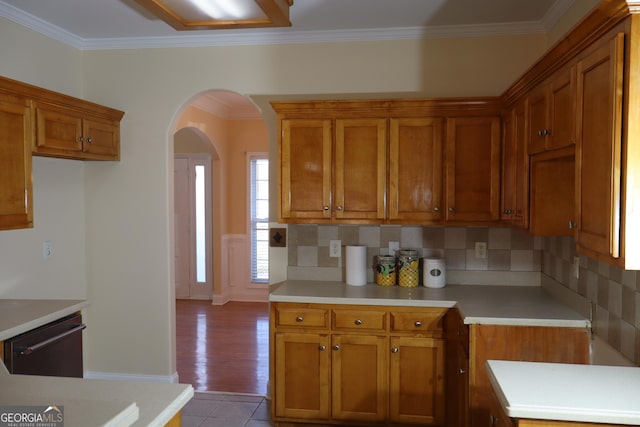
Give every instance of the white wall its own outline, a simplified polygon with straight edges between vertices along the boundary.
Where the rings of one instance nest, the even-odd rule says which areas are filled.
[[[23,285],[15,296],[40,297],[45,263],[33,254],[39,241],[52,238],[55,246],[69,247],[69,268],[61,268],[48,279],[61,295],[83,297],[81,279],[86,268],[86,294],[91,304],[87,311],[86,369],[95,372],[129,375],[143,375],[166,380],[175,373],[172,232],[172,125],[182,107],[193,96],[209,89],[225,89],[261,98],[270,135],[270,154],[276,152],[275,117],[265,100],[293,95],[316,96],[341,93],[356,97],[374,93],[384,96],[408,95],[433,96],[498,95],[544,51],[546,40],[544,36],[497,37],[478,39],[315,44],[311,45],[223,47],[76,52],[0,19],[0,74],[37,84],[126,111],[121,128],[121,162],[35,161],[34,168],[36,208],[35,219],[44,229],[0,233],[0,290],[10,288],[14,276],[21,275]],[[47,188],[57,192],[71,177],[80,181],[63,200],[45,197],[41,181],[49,181]],[[50,238],[60,223],[69,226],[70,221],[79,225],[76,237],[70,233]],[[84,214],[69,211],[69,205],[84,205]],[[18,265],[18,273],[4,267]],[[277,262],[286,263],[286,257],[279,257]],[[281,265],[271,271],[284,271]]]

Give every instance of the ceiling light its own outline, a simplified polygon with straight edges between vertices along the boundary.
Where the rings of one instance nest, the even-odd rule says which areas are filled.
[[[289,9],[294,0],[134,0],[177,30],[197,30],[243,28],[268,27],[284,27],[291,26],[289,19]]]

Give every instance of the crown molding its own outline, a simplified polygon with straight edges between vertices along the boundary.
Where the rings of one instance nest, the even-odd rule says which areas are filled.
[[[575,0],[556,0],[543,17],[541,22],[546,32],[550,31],[560,19],[569,9],[575,2]]]
[[[545,33],[570,6],[574,0],[558,0],[543,21],[534,21],[494,24],[393,28],[315,31],[296,31],[290,28],[264,31],[220,30],[214,34],[194,35],[184,34],[173,36],[87,39],[81,38],[45,21],[26,13],[8,4],[0,3],[0,15],[16,23],[53,39],[81,50],[105,50],[151,48],[166,48],[222,46],[261,45],[379,41],[480,37],[537,34]]]

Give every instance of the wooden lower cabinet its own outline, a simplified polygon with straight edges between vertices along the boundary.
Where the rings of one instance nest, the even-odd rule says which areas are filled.
[[[444,340],[435,338],[423,338],[398,336],[390,338],[391,349],[389,371],[389,402],[390,406],[389,421],[396,423],[423,425],[444,425],[445,415],[445,388],[444,365],[445,349]]]
[[[374,422],[382,422],[387,418],[388,384],[388,366],[387,355],[388,339],[384,336],[348,334],[332,335],[331,362],[331,418],[335,420],[346,420]]]
[[[469,411],[471,427],[492,427],[496,424],[492,416],[492,407],[496,406],[492,399],[492,388],[486,370],[486,360],[511,360],[535,362],[571,363],[585,364],[589,363],[590,345],[590,332],[587,328],[522,326],[484,325],[470,325],[470,371],[469,386],[470,398]]]
[[[278,357],[274,365],[274,377],[278,380],[273,382],[273,410],[274,418],[306,419],[327,419],[329,415],[329,394],[330,390],[329,371],[330,361],[329,338],[328,334],[284,332],[275,334],[275,353]]]
[[[443,320],[447,308],[426,308],[422,309],[397,307],[272,303],[270,320],[272,341],[271,350],[271,382],[273,393],[272,414],[277,426],[296,425],[290,423],[320,423],[340,425],[445,425],[445,342],[442,336]]]

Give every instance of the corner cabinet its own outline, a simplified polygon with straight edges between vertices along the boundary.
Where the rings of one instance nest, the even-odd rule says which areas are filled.
[[[272,416],[278,425],[296,422],[319,422],[338,424],[354,422],[375,425],[399,424],[444,425],[445,397],[443,319],[446,309],[285,303],[272,303],[270,320],[271,334],[271,382],[273,393]]]
[[[472,224],[498,222],[500,194],[500,105],[497,98],[474,98],[466,99],[272,102],[279,119],[279,221],[293,223],[439,224],[445,221]],[[486,165],[477,161],[477,156],[489,158]],[[457,210],[448,214],[445,207]]]
[[[27,228],[33,228],[33,204],[31,147],[33,139],[33,112],[30,100],[0,92],[0,230]]]

